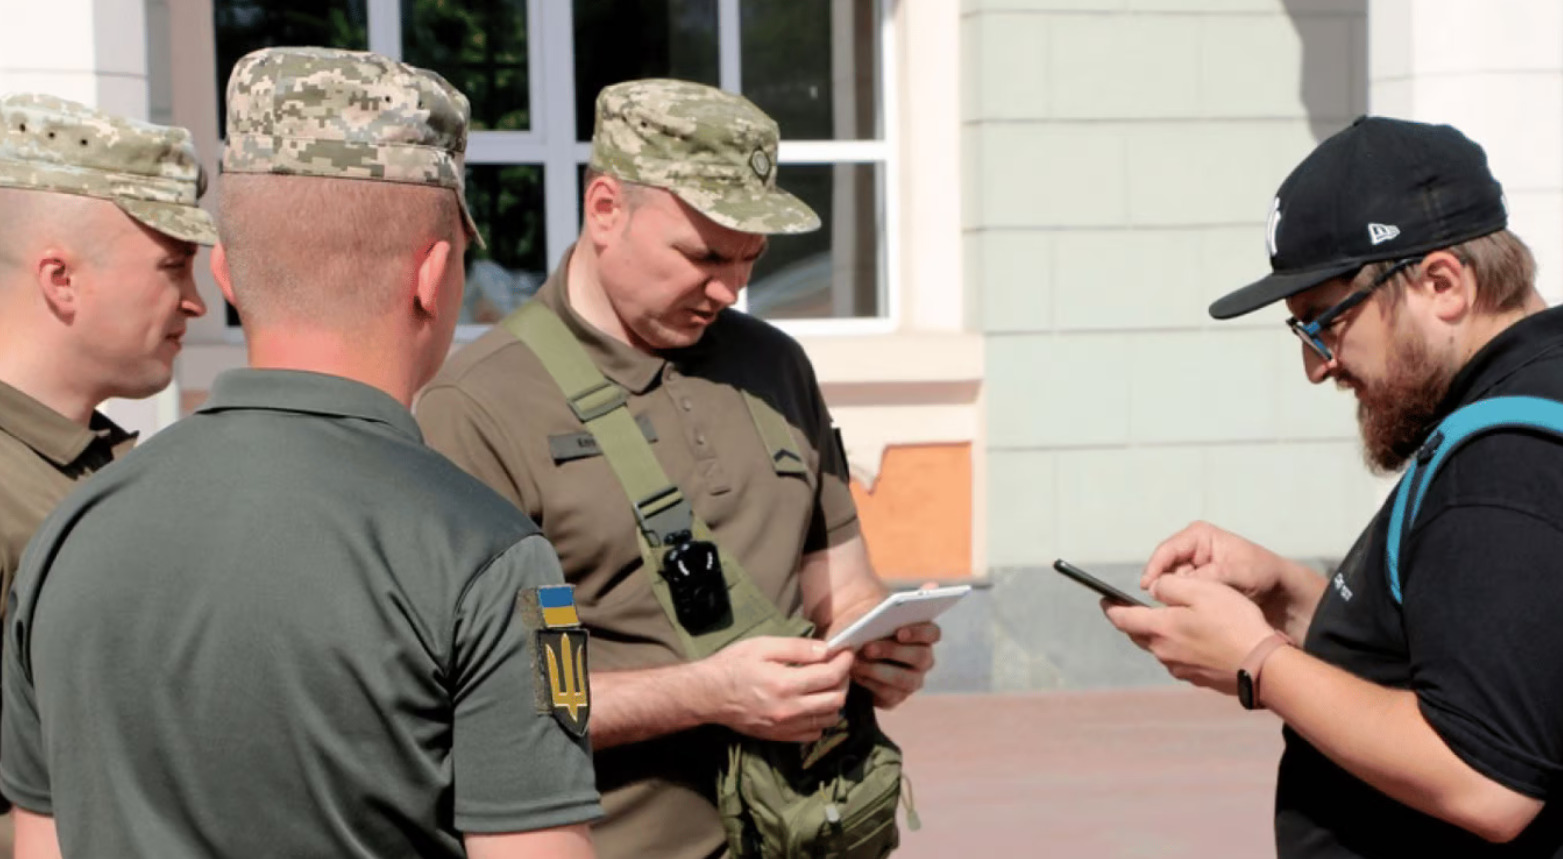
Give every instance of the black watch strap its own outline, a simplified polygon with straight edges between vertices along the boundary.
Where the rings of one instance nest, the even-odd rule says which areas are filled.
[[[1243,660],[1237,672],[1237,691],[1240,704],[1247,710],[1263,709],[1260,699],[1260,677],[1262,668],[1266,660],[1280,647],[1292,645],[1291,639],[1281,632],[1275,631],[1258,643]]]

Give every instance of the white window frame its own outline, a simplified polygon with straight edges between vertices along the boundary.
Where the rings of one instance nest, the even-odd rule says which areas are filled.
[[[580,232],[580,192],[576,179],[578,168],[590,159],[590,145],[576,141],[573,5],[569,0],[526,0],[531,127],[528,131],[474,131],[468,138],[467,163],[475,165],[538,164],[544,172],[546,270],[551,271]],[[877,140],[782,140],[778,153],[778,163],[798,165],[878,164],[879,293],[883,312],[876,317],[781,319],[771,322],[794,336],[885,334],[896,330],[901,315],[898,157],[893,137],[899,123],[895,44],[895,19],[899,0],[879,0],[879,127]],[[717,0],[719,87],[732,92],[742,92],[740,0]],[[399,60],[403,55],[400,0],[367,0],[368,49]],[[456,334],[458,341],[472,340],[489,329],[489,325],[460,325]],[[740,295],[739,309],[747,309],[747,292]]]

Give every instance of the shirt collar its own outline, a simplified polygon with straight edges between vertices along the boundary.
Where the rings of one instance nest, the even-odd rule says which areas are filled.
[[[361,419],[386,424],[399,433],[421,443],[424,437],[410,411],[387,393],[363,383],[338,376],[303,371],[245,368],[225,371],[214,381],[210,396],[196,413],[207,413],[230,410],[263,410]]]
[[[117,454],[136,439],[136,434],[124,430],[100,412],[94,411],[88,426],[81,426],[16,388],[0,381],[0,431],[13,436],[59,467],[65,467],[77,460],[95,442],[101,442]]]
[[[561,263],[551,274],[534,298],[557,314],[580,343],[605,377],[634,394],[644,394],[659,377],[668,360],[658,355],[649,355],[602,332],[580,317],[569,304],[567,274],[574,249],[573,245],[566,252]]]
[[[1455,376],[1438,411],[1438,418],[1442,419],[1459,407],[1487,396],[1492,389],[1527,365],[1563,350],[1563,307],[1548,309],[1521,319],[1500,333],[1475,354]]]

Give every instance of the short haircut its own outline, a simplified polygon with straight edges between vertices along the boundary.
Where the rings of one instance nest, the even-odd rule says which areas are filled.
[[[581,191],[583,198],[586,190],[595,178],[602,177],[611,178],[619,184],[623,190],[626,207],[631,214],[645,201],[648,191],[652,190],[652,186],[626,180],[612,174],[602,172],[587,166],[583,177]]]
[[[1504,229],[1446,248],[1472,271],[1476,281],[1477,294],[1475,308],[1478,312],[1491,314],[1507,312],[1519,308],[1534,289],[1536,265],[1532,252],[1520,238],[1508,230]],[[1365,288],[1395,265],[1392,260],[1366,265],[1351,282],[1353,290]],[[1399,306],[1413,270],[1406,270],[1394,278],[1384,289],[1391,306]]]
[[[456,194],[450,189],[391,182],[269,174],[229,174],[222,181],[219,224],[238,312],[246,321],[265,325],[295,320],[348,329],[393,311],[401,287],[411,280],[419,253],[441,239],[453,243],[464,227]]]
[[[22,258],[26,250],[22,245],[40,240],[59,241],[69,244],[69,250],[86,258],[96,258],[100,233],[94,231],[103,214],[111,210],[113,203],[95,198],[33,189],[0,188],[0,266],[30,266],[36,261]]]

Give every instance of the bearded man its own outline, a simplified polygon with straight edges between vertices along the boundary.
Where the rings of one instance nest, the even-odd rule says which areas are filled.
[[[1555,434],[1508,427],[1482,434],[1445,459],[1435,479],[1421,474],[1422,506],[1405,516],[1392,494],[1329,579],[1233,534],[1199,522],[1164,541],[1147,564],[1142,581],[1165,607],[1105,607],[1110,620],[1182,679],[1237,696],[1244,707],[1272,709],[1286,724],[1274,815],[1279,857],[1493,856],[1563,857],[1563,805],[1550,800],[1563,784],[1563,446]],[[1508,227],[1504,199],[1481,148],[1452,127],[1366,117],[1321,144],[1282,184],[1269,223],[1272,275],[1216,301],[1210,314],[1224,320],[1285,299],[1310,382],[1332,381],[1355,394],[1366,457],[1372,469],[1392,473],[1413,460],[1424,472],[1444,441],[1444,418],[1473,403],[1516,396],[1563,401],[1563,310],[1549,310],[1534,286],[1535,260]]]

